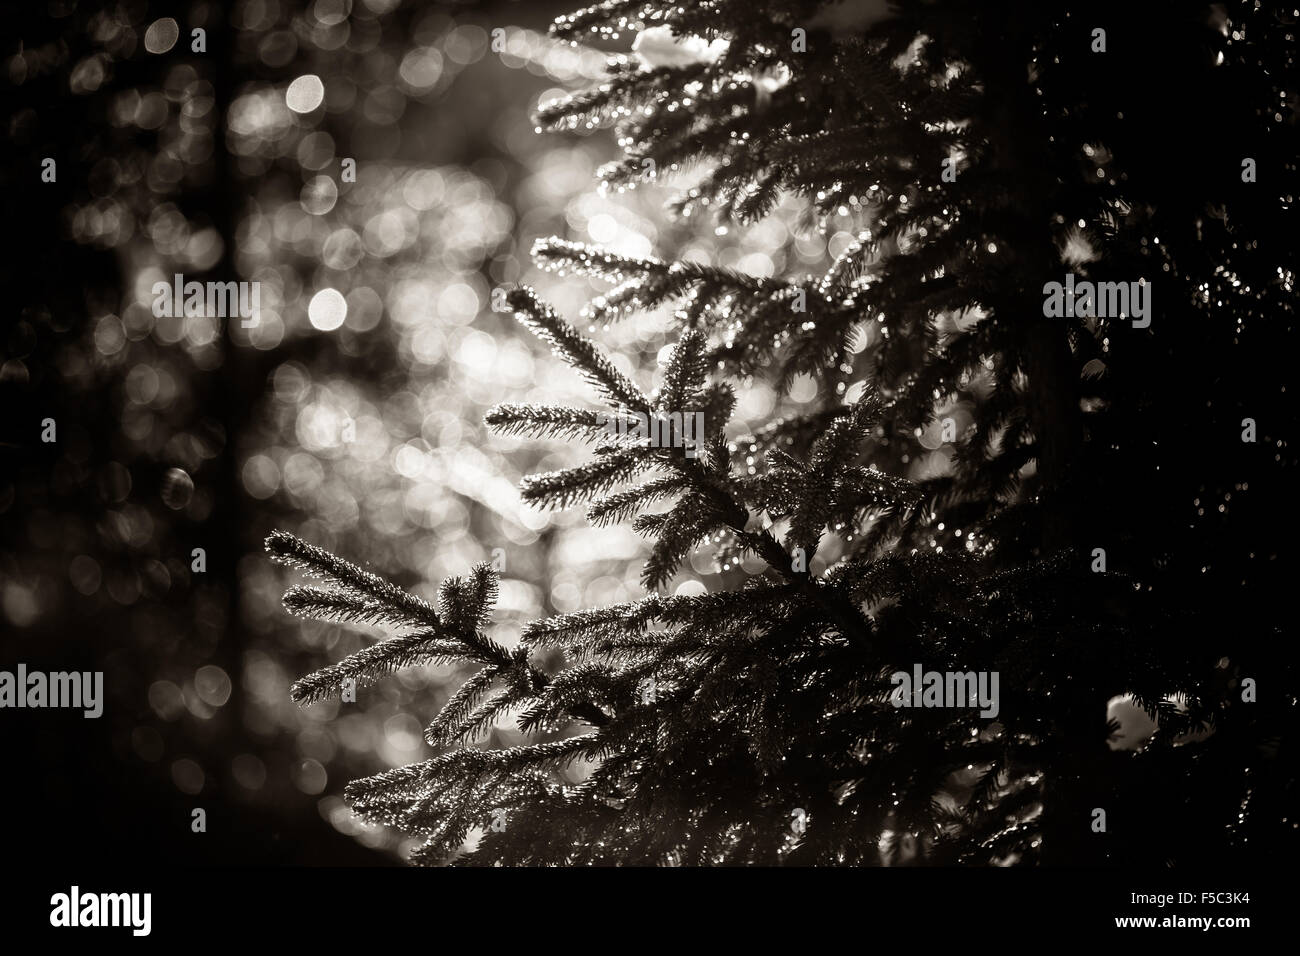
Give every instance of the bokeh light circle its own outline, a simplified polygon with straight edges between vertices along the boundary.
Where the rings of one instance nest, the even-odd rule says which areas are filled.
[[[160,54],[168,52],[175,44],[179,36],[179,27],[176,19],[165,17],[154,21],[148,28],[145,34],[144,44],[147,51],[154,54]]]
[[[295,79],[287,88],[285,96],[287,106],[296,113],[305,114],[311,112],[320,106],[324,98],[324,86],[320,78],[314,74],[306,74]]]
[[[347,313],[346,299],[337,289],[327,288],[319,291],[312,298],[308,307],[308,317],[312,326],[321,331],[332,331],[338,329],[346,319]]]

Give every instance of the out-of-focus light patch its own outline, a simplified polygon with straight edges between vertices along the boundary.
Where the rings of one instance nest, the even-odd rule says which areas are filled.
[[[531,354],[520,341],[513,339],[499,345],[495,377],[502,387],[520,387],[533,381],[534,365]]]
[[[133,119],[135,124],[141,129],[152,130],[160,128],[167,119],[169,111],[168,103],[163,95],[158,92],[151,92],[142,96],[138,102]]]
[[[198,272],[205,272],[215,267],[224,250],[224,244],[220,235],[215,229],[206,228],[192,234],[186,244],[185,255],[191,270]]]
[[[232,760],[232,775],[238,784],[248,790],[259,790],[264,786],[267,776],[265,764],[257,757],[251,754],[239,754]]]
[[[180,687],[171,681],[161,680],[155,682],[148,688],[147,698],[150,706],[159,718],[168,721],[173,721],[179,718],[185,711],[183,695]]]
[[[358,821],[354,812],[342,798],[335,796],[328,796],[321,799],[318,804],[318,810],[324,818],[338,831],[348,836],[358,836],[362,829],[362,824]]]
[[[445,467],[445,479],[458,494],[476,501],[498,514],[514,515],[519,505],[519,493],[515,483],[502,477],[499,462],[494,462],[472,445],[454,448],[454,454],[443,453],[441,460]]]
[[[456,350],[455,361],[464,367],[472,377],[489,377],[497,359],[497,348],[495,338],[477,330],[466,330]]]
[[[484,29],[474,24],[463,24],[454,28],[444,39],[443,48],[447,58],[460,65],[468,65],[482,58],[487,49],[488,37]]]
[[[1098,258],[1098,254],[1084,233],[1076,227],[1071,227],[1063,242],[1060,254],[1062,262],[1067,265],[1074,266],[1094,261]]]
[[[448,320],[456,325],[466,325],[474,320],[482,307],[482,301],[477,291],[465,282],[455,282],[446,286],[438,296],[438,315],[440,319]]]
[[[384,733],[388,746],[400,753],[399,762],[408,762],[412,753],[419,750],[422,744],[422,726],[411,714],[396,714],[384,722]]]
[[[324,477],[323,467],[314,456],[301,452],[290,455],[283,465],[283,485],[290,494],[300,499],[309,498],[320,486]]]
[[[338,188],[333,179],[327,176],[319,175],[308,181],[303,187],[300,194],[300,204],[307,213],[317,216],[325,215],[333,209],[338,199]]]
[[[942,438],[943,430],[942,418],[936,417],[926,427],[914,429],[920,446],[929,450],[935,450],[941,447],[944,443]]]
[[[164,751],[164,742],[160,734],[154,728],[142,725],[133,729],[131,737],[132,748],[140,759],[150,762],[156,762],[162,758]]]
[[[347,316],[347,302],[343,295],[334,288],[326,288],[317,292],[310,301],[308,308],[308,317],[312,326],[321,331],[332,331],[338,329],[344,322]]]
[[[719,573],[718,560],[710,548],[704,547],[692,551],[688,558],[691,569],[697,574],[703,576],[710,576]]]
[[[500,594],[497,606],[500,611],[516,614],[525,617],[530,617],[541,613],[542,606],[541,601],[542,594],[539,588],[527,582],[515,579],[503,579],[500,583]]]
[[[347,411],[333,404],[322,401],[316,401],[304,406],[298,414],[295,431],[299,441],[305,449],[316,452],[332,451],[344,443],[349,430],[349,423],[353,422]],[[354,422],[351,427],[355,429]]]
[[[446,347],[445,337],[441,330],[435,325],[429,324],[418,331],[412,338],[410,344],[410,351],[413,359],[425,365],[434,365],[441,361],[445,355]]]
[[[690,579],[682,582],[674,589],[674,596],[683,597],[701,596],[708,593],[705,585],[700,580]]]
[[[296,742],[298,751],[301,756],[314,759],[324,764],[334,759],[337,753],[337,746],[331,732],[323,726],[317,724],[302,729],[297,736]]]
[[[300,402],[312,385],[311,373],[301,362],[289,361],[278,366],[272,375],[272,387],[278,400],[294,406]]]
[[[247,333],[247,342],[260,351],[270,351],[276,349],[282,341],[285,333],[284,322],[277,312],[264,307],[260,310],[258,324],[246,330],[241,327],[235,327],[234,334]]]
[[[218,319],[214,316],[186,314],[184,321],[184,339],[191,346],[197,349],[213,344],[219,335]],[[194,354],[193,359],[197,362],[200,357]]]
[[[283,695],[289,691],[290,682],[275,660],[263,653],[253,650],[246,655],[242,685],[249,696],[266,705],[276,705],[283,701]]]
[[[444,199],[447,185],[444,178],[437,170],[416,170],[403,181],[402,194],[404,201],[416,211],[425,211],[439,205]]]
[[[215,708],[210,705],[199,696],[192,683],[188,682],[182,689],[184,704],[189,713],[200,720],[210,719],[216,712]]]
[[[112,503],[119,503],[126,500],[130,493],[133,483],[129,470],[119,462],[112,461],[105,464],[99,473],[97,483],[100,496],[104,501]]]
[[[423,475],[430,463],[427,453],[412,442],[408,442],[399,448],[394,457],[394,468],[402,476],[409,479],[414,479]]]
[[[816,262],[823,260],[827,252],[827,246],[825,238],[817,233],[813,232],[806,235],[796,234],[794,242],[796,254],[805,261]]]
[[[404,113],[407,103],[407,97],[396,86],[382,85],[372,90],[367,94],[362,107],[362,115],[372,124],[386,130],[395,130],[395,125]]]
[[[772,388],[765,383],[756,380],[750,388],[744,389],[739,397],[736,414],[740,419],[762,420],[769,417],[776,403],[776,394]]]
[[[220,707],[225,705],[231,695],[232,685],[229,677],[223,669],[214,665],[205,665],[196,671],[194,682],[195,691],[201,700],[213,707]]]
[[[469,517],[462,505],[445,495],[437,485],[430,483],[422,483],[410,488],[403,497],[403,515],[413,526],[429,530],[437,530],[441,543],[445,545],[463,534]]]
[[[160,494],[165,505],[172,510],[181,510],[191,501],[194,491],[194,485],[193,481],[185,470],[178,468],[170,468],[165,472],[161,483]]]
[[[73,69],[69,78],[69,88],[73,94],[87,94],[95,92],[103,83],[107,76],[106,64],[108,59],[101,54],[94,54],[80,61]]]
[[[1136,704],[1131,694],[1123,694],[1110,699],[1107,704],[1107,719],[1117,721],[1120,725],[1115,737],[1106,741],[1111,750],[1136,750],[1151,737],[1157,727],[1156,722]]]
[[[155,559],[150,559],[143,564],[143,574],[150,597],[166,592],[171,586],[172,576],[166,565]]]
[[[144,39],[145,50],[153,54],[160,54],[168,52],[175,44],[179,36],[179,26],[175,19],[168,17],[157,19],[147,28]]]
[[[683,67],[700,63],[714,62],[727,50],[730,40],[723,38],[711,40],[699,36],[676,34],[670,26],[654,26],[642,30],[636,35],[632,47],[646,69],[658,67]]]
[[[432,302],[436,294],[436,286],[429,279],[400,279],[390,287],[388,302],[388,310],[393,322],[400,326],[412,326],[424,324],[433,318]]]
[[[139,598],[141,593],[141,585],[138,573],[133,568],[111,572],[107,580],[106,589],[110,597],[120,605],[127,606],[134,604]]]
[[[351,228],[343,227],[333,231],[325,241],[322,248],[322,258],[326,266],[341,272],[354,268],[365,254],[360,236]],[[310,213],[312,210],[304,204]]]
[[[280,474],[278,466],[269,456],[261,454],[251,456],[246,462],[242,470],[242,479],[245,489],[250,496],[259,500],[265,500],[273,496],[279,488]]]
[[[607,562],[632,560],[645,553],[644,541],[625,524],[599,528],[579,524],[560,535],[555,546],[555,560],[564,562],[563,566],[573,569],[589,569],[591,565]]]
[[[368,286],[360,286],[349,291],[346,297],[347,307],[347,327],[353,331],[366,332],[375,328],[380,322],[383,312],[383,303],[378,293]]]
[[[443,448],[456,448],[464,441],[464,427],[457,415],[443,408],[435,407],[429,411],[421,424],[420,431],[429,446]]]
[[[583,607],[600,607],[620,603],[630,598],[623,581],[612,575],[601,575],[588,583],[583,594]]]
[[[0,382],[19,386],[28,384],[30,378],[30,373],[25,363],[19,359],[11,359],[0,365]]]
[[[630,328],[632,339],[642,348],[649,348],[664,340],[666,331],[671,328],[676,329],[671,320],[671,311],[667,306],[638,314],[632,316],[630,322],[619,323]]]
[[[305,169],[314,170],[319,170],[331,164],[335,158],[335,143],[333,138],[329,133],[318,131],[304,136],[297,149],[297,157],[299,162]]]
[[[324,26],[335,26],[345,21],[352,11],[352,0],[315,0],[311,8],[312,15],[317,22]]]
[[[292,81],[286,90],[285,97],[286,105],[295,112],[301,114],[309,113],[318,108],[323,101],[325,92],[323,83],[317,74],[305,74]]]
[[[259,140],[277,140],[289,126],[291,119],[284,103],[271,88],[242,95],[236,98],[229,109],[228,128],[234,134],[233,143],[236,152],[242,155],[254,154],[261,146]]]
[[[11,580],[5,585],[3,593],[3,607],[7,620],[16,627],[28,627],[35,623],[41,612],[41,606],[36,590]]]
[[[142,363],[133,367],[126,377],[125,384],[125,390],[129,400],[137,405],[148,405],[159,393],[161,382],[157,371],[150,365]]]
[[[403,57],[399,69],[399,75],[412,93],[419,94],[426,92],[436,85],[443,73],[443,58],[441,53],[433,47],[420,47],[410,51]]]
[[[933,451],[917,457],[909,469],[908,477],[915,481],[923,481],[944,476],[951,473],[953,469],[952,457],[953,453],[951,447],[946,447],[940,450]]]
[[[817,396],[817,383],[815,379],[804,372],[794,377],[790,387],[789,394],[793,401],[804,403],[812,401]]]
[[[522,627],[518,621],[508,620],[491,625],[489,631],[491,638],[511,652],[522,645]],[[466,561],[461,564],[477,563],[472,557]]]
[[[826,244],[826,254],[833,258],[837,258],[849,248],[858,242],[857,237],[852,233],[845,231],[838,231],[830,238]]]
[[[153,315],[150,307],[138,302],[130,302],[124,309],[122,319],[127,337],[133,341],[140,341],[146,339],[155,329],[157,321]],[[160,385],[159,397],[164,396],[167,387],[166,382],[171,378],[164,369],[159,369],[158,373]],[[153,296],[150,295],[150,304]]]
[[[94,558],[84,554],[76,556],[69,564],[69,577],[74,587],[82,594],[88,596],[95,593],[100,587],[102,576],[100,565]]]
[[[322,51],[331,51],[340,49],[346,44],[351,34],[351,22],[344,20],[330,25],[315,23],[309,25],[307,38],[312,46]]]
[[[190,234],[189,222],[173,203],[165,202],[153,207],[144,226],[144,232],[153,242],[155,249],[164,256],[172,256],[180,254]],[[146,295],[150,289],[137,290],[137,296],[147,301]],[[163,278],[162,273],[158,271],[158,278]],[[168,281],[172,277],[165,277]]]
[[[768,251],[776,249],[789,240],[790,236],[790,230],[786,223],[779,218],[772,217],[760,221],[747,229],[742,237],[742,242],[747,248],[758,251]]]
[[[592,217],[587,224],[587,232],[593,241],[600,244],[607,244],[613,242],[619,231],[618,223],[613,217],[607,214],[602,213]]]
[[[551,595],[552,603],[560,613],[569,613],[578,609],[581,605],[582,593],[577,584],[569,577],[564,577],[556,580],[551,589]]]
[[[506,520],[501,523],[501,532],[509,542],[523,548],[531,547],[537,542],[539,535],[535,532],[523,527],[512,520]],[[537,606],[537,611],[540,612],[540,602]]]
[[[126,344],[125,330],[121,321],[117,316],[109,314],[99,319],[95,326],[94,339],[96,349],[104,356],[111,356],[117,354]]]
[[[389,257],[405,249],[415,241],[419,234],[419,224],[415,213],[408,208],[403,207],[388,210],[371,217],[365,224],[362,234],[366,249],[370,254],[380,258]]]
[[[258,45],[258,56],[265,65],[275,68],[281,68],[289,65],[298,51],[298,41],[296,36],[291,30],[276,30],[263,36]]]
[[[205,774],[199,764],[190,758],[183,758],[171,763],[171,774],[173,782],[177,789],[186,794],[195,795],[202,791],[205,781]]]
[[[771,278],[775,272],[775,266],[771,257],[765,253],[755,252],[743,256],[737,264],[739,270],[749,275],[762,278]]]
[[[355,436],[349,441],[345,433],[344,439],[353,458],[359,462],[376,462],[387,457],[390,445],[389,435],[383,421],[372,413],[357,416],[353,425]]]
[[[298,790],[309,795],[317,795],[324,791],[328,781],[328,776],[326,770],[320,762],[314,759],[308,758],[299,762],[293,770],[293,783]]]

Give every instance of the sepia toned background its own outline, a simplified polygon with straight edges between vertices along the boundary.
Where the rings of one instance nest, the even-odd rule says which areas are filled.
[[[105,672],[107,704],[99,721],[62,711],[5,714],[4,802],[21,852],[70,858],[239,863],[392,863],[408,850],[397,833],[356,824],[340,795],[347,781],[429,755],[420,733],[462,676],[452,668],[405,671],[350,704],[293,705],[288,690],[294,679],[363,645],[381,632],[292,620],[279,605],[287,577],[261,554],[264,535],[281,527],[430,596],[441,579],[495,556],[504,572],[493,637],[509,647],[528,618],[635,598],[646,545],[626,527],[590,529],[581,513],[542,513],[520,505],[518,477],[571,464],[579,452],[559,444],[488,437],[481,416],[498,401],[585,402],[581,381],[492,304],[497,285],[529,282],[571,319],[601,287],[594,280],[537,272],[527,254],[535,239],[553,236],[600,243],[617,253],[695,259],[761,276],[822,270],[853,238],[822,225],[794,198],[743,234],[665,213],[672,191],[652,182],[621,195],[598,192],[595,171],[617,154],[611,132],[597,128],[540,136],[530,115],[539,102],[598,81],[608,51],[551,42],[544,31],[568,3],[439,3],[390,0],[242,0],[233,4],[81,3],[47,0],[11,13],[2,52],[3,180],[10,248],[2,259],[7,311],[0,328],[0,623],[4,666]],[[260,321],[154,317],[151,287],[179,273],[189,279],[260,282]],[[602,341],[644,379],[669,341],[668,316],[657,312],[602,330]],[[743,390],[735,428],[768,420],[777,404],[813,401],[816,386],[800,380],[782,397],[759,381]],[[676,586],[688,592],[717,571],[702,552]],[[57,421],[57,443],[36,443],[45,418]],[[207,812],[207,833],[190,832],[194,808]],[[40,180],[44,158],[56,159],[56,182]],[[356,182],[342,178],[343,160],[355,159]],[[193,571],[193,549],[203,549],[207,571]],[[511,741],[509,723],[494,730],[496,743]],[[943,462],[911,462],[918,477]]]

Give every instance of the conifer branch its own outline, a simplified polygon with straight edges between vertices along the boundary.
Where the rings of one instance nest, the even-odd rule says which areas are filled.
[[[310,575],[323,578],[335,586],[358,595],[368,597],[401,613],[409,620],[431,628],[440,628],[442,624],[433,608],[423,601],[380,577],[339,558],[322,549],[309,544],[286,532],[274,531],[266,540],[265,545],[273,560],[299,569]]]
[[[539,301],[532,290],[526,287],[512,290],[507,297],[509,303],[515,310],[517,318],[537,336],[552,346],[556,353],[582,374],[585,380],[615,407],[640,411],[649,410],[650,403],[633,382],[621,372],[591,343],[548,306]]]

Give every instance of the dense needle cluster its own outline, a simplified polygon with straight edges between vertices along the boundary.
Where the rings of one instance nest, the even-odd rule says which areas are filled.
[[[820,275],[761,278],[694,262],[634,259],[554,238],[533,250],[541,266],[611,281],[587,311],[595,326],[672,303],[681,332],[651,396],[526,287],[508,295],[517,317],[583,377],[605,408],[499,405],[486,419],[498,433],[591,441],[590,462],[525,480],[523,500],[539,507],[586,505],[593,523],[627,521],[651,542],[642,600],[532,622],[514,652],[483,636],[496,588],[490,565],[443,583],[437,608],[285,533],[267,541],[273,556],[325,579],[326,588],[293,588],[285,604],[300,615],[391,625],[403,632],[298,682],[293,696],[306,703],[419,662],[457,659],[480,665],[426,731],[439,756],[351,784],[347,796],[360,814],[426,838],[414,861],[494,864],[951,863],[1181,862],[1278,851],[1294,837],[1284,809],[1295,794],[1284,729],[1294,716],[1294,659],[1283,641],[1286,548],[1272,513],[1294,471],[1292,403],[1275,361],[1294,346],[1294,242],[1296,179],[1295,92],[1277,84],[1294,73],[1295,27],[1250,3],[1194,11],[1184,4],[959,4],[720,0],[680,5],[612,0],[556,22],[555,36],[576,42],[662,30],[702,40],[675,60],[616,55],[605,84],[542,108],[540,122],[555,129],[614,123],[626,160],[602,172],[611,185],[703,167],[678,209],[746,223],[769,214],[784,194],[805,198],[813,225],[856,235]],[[1070,270],[1093,279],[1154,283],[1155,321],[1140,330],[1121,317],[1046,318],[1041,288]],[[1003,697],[996,721],[959,708],[896,709],[889,674],[918,664],[929,670],[999,672]],[[737,388],[756,375],[783,389],[801,374],[817,381],[819,401],[747,435],[728,428]],[[611,419],[701,413],[704,429],[693,449],[609,429]],[[683,559],[707,543],[726,571],[704,595],[664,596]],[[1106,706],[1120,696],[1158,721],[1149,739],[1123,740]],[[536,742],[505,750],[474,744],[507,711]],[[1213,124],[1213,137],[1169,146],[1195,122]],[[580,759],[591,771],[577,784],[554,772]],[[1241,177],[1243,155],[1261,169],[1257,183]],[[763,562],[759,575],[736,570],[744,555]],[[1257,419],[1260,438],[1243,442],[1244,418]],[[1094,52],[1094,27],[1108,30],[1107,52]]]

